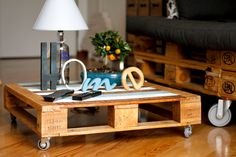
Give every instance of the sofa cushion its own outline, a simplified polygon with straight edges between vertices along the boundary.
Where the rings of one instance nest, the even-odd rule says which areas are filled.
[[[236,19],[236,0],[176,0],[176,2],[178,13],[180,18],[194,19],[201,20],[232,20]]]
[[[127,32],[135,34],[153,37],[159,39],[177,43],[187,46],[191,46],[200,48],[204,48],[217,50],[231,50],[236,51],[236,22],[223,22],[211,21],[187,20],[167,19],[164,17],[127,17]]]

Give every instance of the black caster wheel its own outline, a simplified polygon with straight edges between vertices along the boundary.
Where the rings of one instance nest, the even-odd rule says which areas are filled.
[[[11,124],[16,124],[17,123],[16,118],[14,115],[10,114],[11,120]]]
[[[49,140],[45,140],[44,143],[42,140],[38,140],[38,141],[37,145],[40,150],[45,150],[49,149],[50,145],[50,141]]]

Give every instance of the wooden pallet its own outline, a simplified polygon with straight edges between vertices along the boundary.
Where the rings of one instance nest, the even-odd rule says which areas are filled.
[[[127,36],[127,42],[131,45],[133,50],[139,50],[149,52],[153,52],[153,51],[161,53],[163,52],[162,47],[163,49],[162,42],[161,40],[155,40],[152,38],[145,36],[139,36],[131,34],[128,33]]]
[[[141,68],[144,73],[146,79],[165,84],[171,85],[175,87],[179,87],[196,91],[206,94],[218,96],[227,99],[236,100],[236,81],[236,52],[230,51],[223,51],[201,50],[193,52],[186,51],[189,49],[184,49],[180,46],[176,44],[170,43],[166,43],[166,51],[164,55],[153,52],[151,53],[147,53],[144,51],[135,51],[134,54],[139,67]],[[162,66],[162,69],[154,68]]]
[[[51,137],[66,136],[113,132],[122,131],[136,130],[160,128],[186,126],[201,123],[201,104],[200,97],[196,95],[181,91],[157,85],[146,83],[142,90],[135,91],[137,90],[126,91],[122,89],[117,89],[111,92],[104,92],[100,98],[99,97],[85,101],[75,101],[71,100],[71,97],[54,102],[45,102],[41,96],[42,92],[38,90],[30,90],[29,87],[24,87],[17,84],[7,84],[4,88],[4,107],[15,117],[36,133],[41,139],[41,141],[44,141]],[[88,126],[84,127],[72,128],[68,128],[68,113],[70,109],[85,107],[107,107],[108,114],[107,125]],[[151,107],[146,107],[152,103],[153,109],[150,111],[155,113],[156,108],[168,111],[159,113],[162,117],[166,117],[165,120],[161,120],[140,122],[139,116],[138,115],[142,104],[142,109],[150,110]],[[163,92],[168,93],[166,96],[157,94]],[[29,107],[35,111],[33,115],[29,110]]]
[[[162,0],[127,0],[127,16],[162,16],[163,14],[162,4]]]

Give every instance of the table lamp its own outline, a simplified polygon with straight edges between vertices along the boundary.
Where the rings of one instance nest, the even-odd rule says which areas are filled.
[[[33,27],[34,30],[51,31],[58,31],[59,38],[60,44],[60,52],[59,56],[60,56],[59,70],[59,74],[60,74],[63,63],[69,59],[69,47],[65,44],[64,39],[64,33],[63,31],[87,30],[88,28],[74,0],[46,0],[42,9]],[[67,80],[68,82],[69,80],[69,66],[65,72],[65,73]]]

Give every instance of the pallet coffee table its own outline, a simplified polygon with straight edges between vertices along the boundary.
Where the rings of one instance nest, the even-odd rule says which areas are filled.
[[[189,137],[192,133],[191,125],[201,123],[201,105],[200,96],[177,90],[149,83],[146,83],[140,90],[124,90],[123,88],[119,87],[111,91],[103,91],[103,95],[82,101],[74,101],[69,97],[53,102],[45,102],[42,96],[44,94],[48,94],[53,91],[40,91],[38,86],[11,84],[4,85],[4,106],[10,113],[14,122],[16,119],[22,122],[39,136],[38,147],[43,150],[50,148],[50,138],[54,137],[65,136],[83,135],[90,134],[115,132],[124,131],[148,129],[172,127],[179,127],[184,126],[184,136]],[[72,128],[68,127],[68,113],[70,109],[77,108],[83,108],[86,107],[107,107],[107,125],[100,125]],[[139,112],[144,109],[164,117],[162,120],[148,121],[141,121],[139,117]],[[34,110],[34,114],[28,111],[30,107],[30,111]]]

